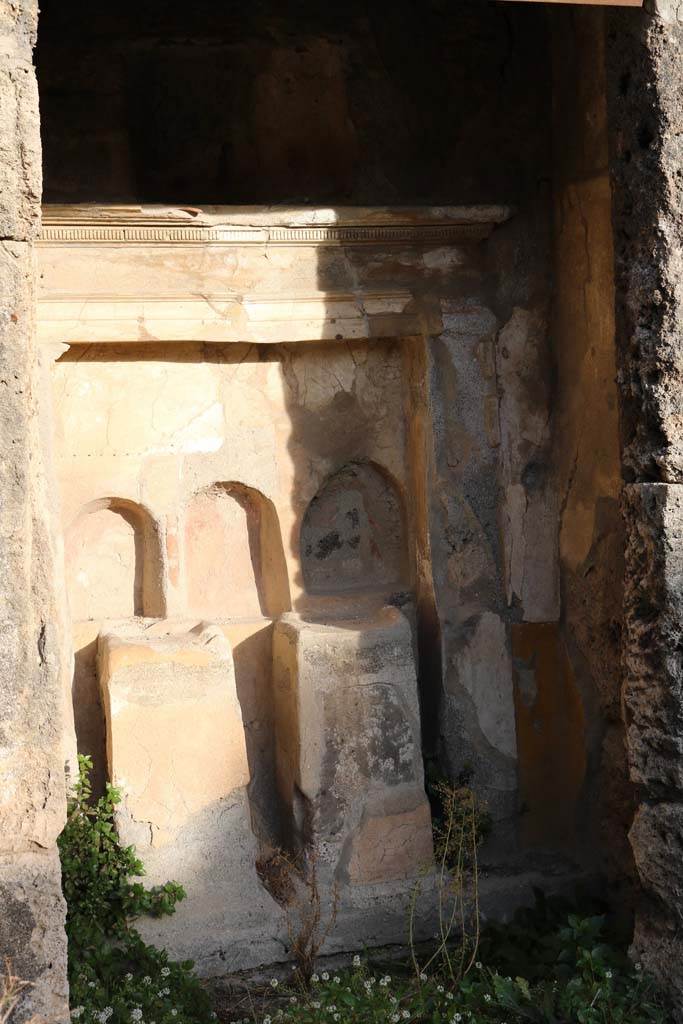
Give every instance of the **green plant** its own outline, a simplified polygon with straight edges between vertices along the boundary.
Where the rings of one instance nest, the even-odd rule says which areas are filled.
[[[172,962],[164,951],[144,943],[133,922],[140,915],[164,916],[174,913],[176,904],[186,896],[181,886],[173,882],[147,889],[139,880],[145,871],[133,848],[120,846],[113,816],[121,794],[109,784],[103,796],[93,804],[89,777],[93,761],[83,755],[79,759],[79,775],[68,804],[67,823],[59,839],[64,894],[67,904],[67,927],[72,1018],[87,1024],[144,1024],[206,1024],[212,1017],[208,998],[192,971],[192,962]]]
[[[601,942],[604,919],[569,916],[564,925],[547,936],[559,951],[554,966],[554,976],[535,983],[522,976],[503,975],[476,960],[471,969],[454,982],[444,961],[439,962],[438,969],[415,976],[409,964],[399,963],[378,970],[356,956],[348,969],[312,975],[310,991],[301,986],[286,989],[273,978],[271,997],[254,1017],[263,1024],[416,1024],[663,1024],[668,1019],[651,981],[642,971],[630,964],[622,952]]]
[[[432,808],[436,808],[434,827],[438,929],[433,946],[424,953],[413,940],[417,903],[424,892],[424,881],[415,887],[409,922],[409,962],[363,962],[357,954],[349,968],[333,973],[310,974],[310,979],[295,974],[295,985],[286,988],[273,978],[271,992],[261,1013],[252,1015],[263,1024],[436,1024],[664,1024],[669,1018],[652,980],[628,961],[624,942],[610,932],[605,915],[571,912],[569,901],[537,894],[536,907],[519,910],[510,924],[495,924],[480,932],[478,851],[489,821],[474,792],[462,778],[455,786],[438,779],[431,787]],[[230,1024],[249,1024],[243,1019]]]

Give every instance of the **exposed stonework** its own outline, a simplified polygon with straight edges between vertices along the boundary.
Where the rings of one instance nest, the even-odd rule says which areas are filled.
[[[683,22],[677,18],[675,4],[663,4],[659,11],[615,12],[610,16],[608,42],[610,105],[611,169],[613,180],[617,307],[617,332],[624,419],[624,466],[633,480],[683,480],[683,351],[680,340],[683,300],[683,182],[679,171],[683,160],[681,69],[683,61]]]
[[[683,490],[678,484],[630,484],[625,489],[624,509],[629,535],[626,557],[626,632],[624,652],[625,672],[624,700],[631,774],[638,787],[640,803],[629,835],[645,896],[639,907],[634,944],[635,955],[672,987],[679,1006],[683,1006],[683,986],[677,966],[683,956],[680,933],[683,922],[683,893],[680,884],[681,837],[683,833],[683,774],[681,768],[683,749],[683,704],[681,700],[683,673],[680,654],[683,611]]]
[[[679,1017],[683,1010],[681,926],[683,907],[680,885],[681,800],[681,656],[683,533],[683,359],[681,339],[683,316],[683,184],[680,170],[683,159],[683,106],[681,102],[681,68],[683,60],[683,24],[676,3],[661,3],[629,17],[616,11],[609,18],[608,50],[609,116],[617,288],[617,345],[624,417],[624,467],[630,483],[625,489],[624,512],[627,534],[625,588],[624,696],[629,762],[639,801],[630,837],[643,891],[638,907],[634,954],[671,988]]]
[[[278,785],[296,847],[311,844],[317,855],[321,889],[327,896],[337,885],[340,898],[337,920],[328,944],[329,948],[350,948],[361,934],[374,944],[394,941],[403,924],[416,880],[431,869],[433,859],[430,809],[424,790],[417,686],[410,624],[397,608],[385,608],[371,617],[331,620],[319,623],[286,615],[276,626],[274,636],[274,686]]]
[[[0,489],[2,496],[0,544],[0,954],[14,959],[16,971],[31,983],[17,1016],[18,1022],[38,1013],[54,1024],[68,1020],[63,899],[55,841],[65,819],[65,769],[69,740],[61,606],[56,602],[56,552],[49,498],[48,457],[40,419],[46,412],[41,373],[34,340],[35,311],[33,241],[39,225],[41,180],[37,89],[31,60],[38,8],[31,2],[4,2],[0,3],[0,376]]]

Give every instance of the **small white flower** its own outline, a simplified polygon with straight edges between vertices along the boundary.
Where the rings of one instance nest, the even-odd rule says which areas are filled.
[[[605,976],[607,979],[611,979],[612,977],[612,972],[608,970],[608,971],[605,972]]]
[[[401,1011],[401,1014],[402,1018],[406,1020],[410,1018],[410,1014],[408,1010],[405,1009]]]
[[[311,977],[311,981],[315,983],[317,983],[320,979],[319,980],[319,976],[317,973],[313,973]]]
[[[354,967],[359,967],[361,964],[361,960],[360,955],[356,954],[353,958],[352,963]]]
[[[125,980],[130,981],[133,979],[133,974],[131,973],[127,973],[125,976]]]
[[[167,986],[162,989],[162,994],[165,995],[170,995],[170,988]]]
[[[437,984],[437,992],[441,994],[442,993],[444,992],[444,986],[439,984],[438,986]]]
[[[385,977],[382,977],[379,982],[380,987],[387,987],[388,982]]]
[[[459,1013],[455,1013],[452,1019],[452,1021],[456,1024],[462,1020],[462,1015]]]
[[[334,976],[333,978],[333,982],[336,984],[340,984],[341,980],[342,979],[338,976]]]
[[[339,1021],[340,1019],[340,1015],[339,1013],[335,1013],[333,1016],[333,1018],[335,1021]]]
[[[636,971],[639,972],[642,970],[642,964],[638,962],[634,966]]]
[[[144,985],[150,985],[152,980],[150,976],[144,976],[142,980]]]
[[[446,995],[447,1000],[452,1001],[453,999],[453,995],[451,992],[447,992]]]
[[[327,1007],[328,1011],[329,1012],[333,1013],[335,1012],[337,1008],[335,1004],[333,1003]]]
[[[169,967],[163,967],[160,972],[162,977],[167,977],[169,976],[171,972]]]
[[[163,998],[165,994],[165,991],[162,989],[157,992],[157,997],[159,998]]]
[[[487,993],[484,995],[484,999],[486,1002],[490,1002],[491,1000],[491,995]]]
[[[393,1024],[397,1024],[400,1020],[400,1015],[397,1013],[393,1013],[395,1014],[392,1014],[390,1019],[392,1023]]]
[[[88,981],[88,987],[91,988],[91,989],[96,987],[96,985],[94,981],[90,981],[89,983]]]
[[[322,1004],[318,1001],[313,1001],[311,1005],[315,1010],[320,1009],[321,1005]]]
[[[130,1016],[133,1021],[140,1021],[142,1017],[142,1009],[138,1007],[131,1010]]]
[[[270,1015],[266,1015],[263,1019],[263,1024],[272,1024],[272,1019]]]
[[[328,981],[329,979],[329,973],[327,972],[323,972],[322,975],[322,980],[324,981]]]
[[[178,1011],[176,1011],[178,1010],[174,1008],[170,1010],[171,1016],[177,1016]]]
[[[272,978],[270,982],[271,987],[275,989],[277,988],[279,984],[278,979],[274,978]]]
[[[422,972],[421,972],[419,977],[421,982],[426,982],[428,979],[426,973]]]
[[[290,1004],[296,1004],[297,1002],[297,997],[295,996],[291,996],[289,1000]]]
[[[74,1019],[78,1019],[84,1011],[84,1006],[79,1006],[71,1010],[70,1016]]]
[[[475,967],[477,970],[481,970],[482,968],[482,963],[478,961],[475,963]]]

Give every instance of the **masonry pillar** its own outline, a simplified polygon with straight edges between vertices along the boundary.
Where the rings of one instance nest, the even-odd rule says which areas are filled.
[[[683,857],[683,179],[680,174],[683,163],[683,6],[679,0],[660,0],[643,10],[617,10],[610,15],[607,45],[610,137],[616,277],[616,331],[622,412],[624,491],[623,508],[627,533],[625,585],[624,685],[623,702],[631,777],[637,788],[638,806],[629,836],[642,887],[636,922],[633,954],[671,989],[683,1020],[683,881],[680,868]]]
[[[41,165],[37,86],[32,61],[37,15],[36,0],[0,0],[0,959],[10,957],[14,973],[32,984],[12,1022],[26,1021],[34,1014],[54,1024],[68,1021],[64,913],[56,840],[65,819],[65,763],[68,745],[64,650],[55,571],[59,563],[50,507],[54,492],[46,472],[46,431],[41,429],[40,375],[34,339],[34,278],[33,243],[40,221]]]

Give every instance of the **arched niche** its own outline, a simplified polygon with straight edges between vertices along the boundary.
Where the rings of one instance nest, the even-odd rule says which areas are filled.
[[[93,501],[83,508],[67,532],[66,541],[67,582],[72,620],[77,621],[105,618],[122,618],[140,616],[161,617],[164,613],[161,555],[158,529],[148,510],[130,500],[108,497]]]
[[[309,594],[331,595],[353,592],[371,592],[406,583],[408,578],[405,521],[402,502],[397,486],[387,472],[370,462],[354,462],[346,465],[326,480],[308,506],[302,524],[300,545],[304,585]]]
[[[185,511],[185,558],[188,612],[210,618],[247,618],[263,616],[274,617],[291,607],[288,580],[279,522],[275,506],[258,490],[237,482],[217,483],[193,496]]]

